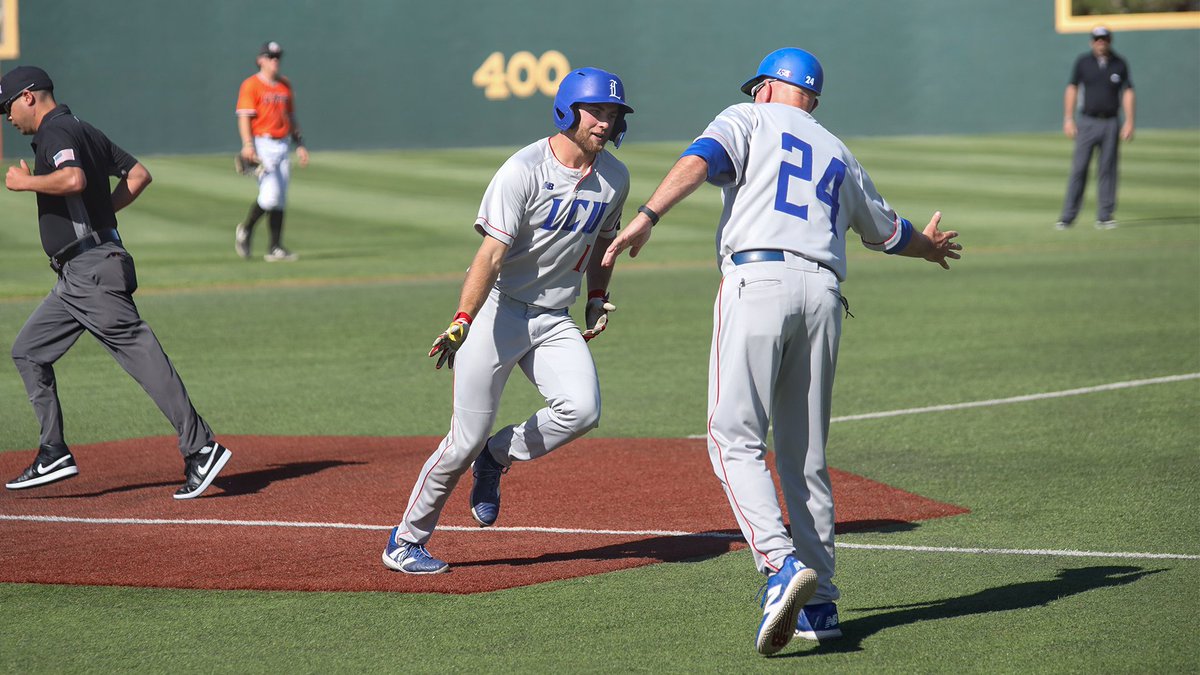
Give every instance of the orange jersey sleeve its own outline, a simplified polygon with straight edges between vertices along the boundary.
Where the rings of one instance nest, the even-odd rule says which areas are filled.
[[[244,81],[240,87],[236,109],[236,115],[251,117],[251,131],[254,136],[268,135],[274,138],[284,138],[291,132],[291,117],[294,111],[294,104],[290,82],[285,78],[281,78],[273,84],[268,84],[256,75],[252,75]]]

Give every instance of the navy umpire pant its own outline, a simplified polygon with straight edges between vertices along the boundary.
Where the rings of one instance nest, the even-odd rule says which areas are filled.
[[[1079,115],[1072,167],[1060,221],[1072,224],[1078,214],[1084,195],[1090,161],[1095,149],[1099,147],[1099,156],[1097,164],[1098,174],[1097,221],[1112,220],[1116,200],[1117,166],[1119,131],[1119,117],[1098,118]]]
[[[41,427],[40,444],[65,447],[62,412],[57,392],[53,364],[67,352],[85,330],[97,338],[117,361],[147,392],[178,432],[180,452],[186,457],[198,451],[213,440],[213,432],[194,408],[183,384],[152,330],[141,318],[132,297],[137,285],[134,262],[129,253],[116,243],[105,243],[81,254],[66,263],[55,286],[29,318],[17,336],[12,349],[12,357],[21,376]]]

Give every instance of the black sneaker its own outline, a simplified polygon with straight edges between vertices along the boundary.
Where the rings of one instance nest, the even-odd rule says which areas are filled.
[[[78,474],[78,468],[72,455],[65,446],[44,445],[40,447],[34,462],[22,474],[5,485],[8,489],[23,489],[45,485],[65,479]]]
[[[231,457],[231,452],[225,447],[215,441],[185,459],[185,484],[174,493],[174,499],[189,499],[197,497],[206,490]]]

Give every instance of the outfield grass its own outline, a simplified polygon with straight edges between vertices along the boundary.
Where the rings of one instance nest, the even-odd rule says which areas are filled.
[[[758,579],[746,552],[472,597],[184,591],[0,585],[0,669],[12,672],[99,670],[325,671],[329,670],[672,671],[792,670],[806,665],[839,671],[1194,671],[1200,668],[1200,560],[938,553],[846,548],[839,550],[840,607],[848,638],[836,647],[790,646],[782,659],[764,660],[752,652]],[[1054,231],[1069,163],[1070,143],[1057,135],[851,139],[850,144],[892,205],[916,223],[941,209],[944,227],[960,229],[966,255],[951,271],[852,247],[846,292],[856,318],[845,321],[834,416],[1020,396],[1200,371],[1200,132],[1144,131],[1123,150],[1117,231],[1094,231],[1094,181],[1076,229]],[[302,261],[288,265],[241,261],[232,254],[232,229],[254,196],[253,182],[234,175],[225,156],[143,158],[157,179],[144,198],[122,215],[122,231],[140,269],[139,305],[171,355],[203,416],[222,434],[441,435],[449,416],[449,380],[424,354],[453,312],[462,276],[477,242],[470,225],[487,179],[512,148],[470,150],[316,154],[309,169],[295,171],[286,239]],[[972,513],[898,529],[844,535],[845,544],[1200,554],[1200,379],[1063,398],[834,424],[829,452],[833,466],[970,509]],[[681,436],[703,432],[711,304],[718,279],[712,254],[718,191],[705,187],[662,222],[642,256],[618,263],[611,330],[592,343],[605,395],[600,437]],[[70,442],[83,443],[171,433],[156,407],[93,340],[84,337],[57,367]],[[0,193],[0,343],[7,346],[53,280],[40,254],[31,194]],[[0,366],[0,449],[26,451],[36,444],[37,428],[17,374]],[[617,152],[634,174],[631,202],[640,203],[674,160],[680,144],[629,144]],[[515,377],[503,404],[502,419],[523,418],[538,402],[536,391]],[[215,634],[220,640],[206,656],[195,645]],[[0,558],[20,565],[19,551]]]

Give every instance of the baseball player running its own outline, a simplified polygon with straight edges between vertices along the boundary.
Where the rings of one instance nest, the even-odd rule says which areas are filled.
[[[454,370],[453,411],[449,432],[421,469],[400,523],[391,532],[381,560],[389,568],[414,575],[446,572],[449,564],[432,556],[426,548],[448,497],[462,475],[473,462],[475,480],[470,499],[473,518],[483,527],[496,523],[500,505],[500,478],[515,461],[528,461],[547,454],[597,427],[600,415],[600,394],[596,369],[586,343],[605,329],[610,305],[606,291],[613,269],[599,265],[618,228],[630,181],[627,168],[604,149],[610,139],[619,148],[632,108],[626,103],[623,85],[617,75],[595,68],[582,68],[565,75],[554,100],[553,119],[559,133],[531,144],[513,154],[497,172],[486,190],[474,228],[484,237],[466,276],[454,321],[435,341],[428,355]],[[506,426],[489,438],[502,392],[514,367],[519,367],[544,396],[547,405],[519,424]],[[586,274],[589,290],[583,334],[567,314]]]
[[[289,138],[295,144],[297,157],[301,167],[307,166],[309,159],[295,116],[293,91],[290,81],[279,73],[283,51],[278,42],[270,41],[262,46],[257,57],[258,72],[245,79],[240,86],[236,111],[239,133],[242,143],[239,159],[259,167],[256,173],[259,186],[259,193],[244,222],[238,224],[235,231],[235,250],[242,259],[249,259],[254,227],[263,214],[267,213],[270,230],[270,244],[264,258],[267,262],[291,262],[299,257],[282,246],[282,235],[286,197],[290,177],[289,158]]]
[[[717,231],[717,261],[723,276],[714,307],[714,329],[710,359],[707,439],[711,461],[760,572],[768,575],[755,647],[762,655],[780,651],[794,635],[817,640],[841,636],[835,605],[840,593],[834,584],[834,513],[825,452],[842,309],[849,307],[838,289],[846,274],[845,236],[852,229],[869,249],[928,260],[948,269],[947,258],[958,259],[957,232],[940,232],[938,212],[921,233],[891,208],[846,146],[812,117],[824,82],[819,60],[804,50],[788,48],[771,52],[741,89],[754,100],[724,109],[683,154],[633,220],[607,251],[602,264],[611,265],[623,249],[635,256],[648,241],[658,218],[706,181],[723,188],[723,208]],[[767,427],[773,422],[777,463],[792,528],[789,536],[765,460]]]

